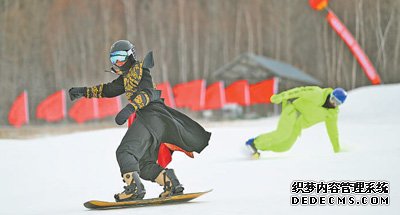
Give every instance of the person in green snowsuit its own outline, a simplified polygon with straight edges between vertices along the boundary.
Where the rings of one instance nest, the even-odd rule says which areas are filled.
[[[325,122],[326,127],[334,152],[339,152],[340,150],[337,123],[338,119],[339,105],[343,104],[347,96],[346,91],[341,88],[331,89],[333,88],[322,88],[315,86],[309,86],[305,87],[300,87],[282,92],[271,97],[271,103],[278,104],[282,103],[282,112],[278,123],[277,130],[260,135],[255,138],[249,139],[246,144],[252,153],[254,158],[258,158],[260,154],[259,154],[258,150],[264,151],[283,152],[288,151],[293,145],[300,134],[302,129],[308,128],[320,122]]]

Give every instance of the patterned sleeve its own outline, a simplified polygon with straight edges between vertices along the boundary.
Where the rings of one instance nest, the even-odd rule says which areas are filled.
[[[146,106],[152,101],[156,100],[160,98],[161,93],[159,90],[151,89],[152,90],[148,89],[138,92],[136,95],[132,100],[129,100],[130,104],[135,108],[135,111],[139,109],[141,109]]]
[[[109,83],[97,85],[92,87],[87,87],[86,89],[86,93],[85,97],[88,98],[101,98],[105,97],[108,98],[117,96],[122,94],[125,92],[123,80],[122,76],[119,76],[118,78]]]

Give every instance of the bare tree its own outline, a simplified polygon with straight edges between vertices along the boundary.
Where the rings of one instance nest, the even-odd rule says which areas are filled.
[[[350,89],[364,85],[370,84],[358,63],[340,38],[324,20],[325,12],[316,12],[309,8],[306,1],[278,0],[227,0],[223,1],[207,0],[190,1],[178,0],[149,0],[145,1],[131,0],[98,1],[84,0],[2,0],[0,4],[0,88],[8,97],[1,97],[0,124],[7,124],[8,109],[15,98],[23,89],[27,89],[32,113],[34,113],[36,105],[45,97],[56,90],[73,86],[90,85],[108,81],[116,76],[106,73],[100,73],[109,65],[107,53],[112,42],[118,39],[128,38],[137,46],[139,58],[149,50],[154,50],[156,67],[152,72],[156,81],[168,81],[173,85],[177,83],[200,78],[210,80],[214,71],[244,52],[252,52],[288,62],[323,81],[324,86],[340,85]],[[396,0],[377,1],[373,0],[338,0],[329,2],[329,6],[354,34],[356,39],[369,57],[385,83],[400,82],[400,76],[398,70],[400,54],[400,2]]]
[[[377,1],[377,8],[376,6],[377,14],[377,33],[376,31],[378,47],[377,61],[377,65],[383,64],[382,65],[381,67],[383,71],[386,71],[387,58],[386,57],[385,46],[390,28],[392,26],[394,18],[395,8],[392,8],[390,12],[390,17],[386,25],[384,30],[382,29],[382,25],[380,5],[380,1]]]
[[[178,2],[179,22],[179,39],[178,37],[179,44],[178,42],[179,50],[179,57],[180,65],[179,70],[180,72],[181,82],[186,82],[187,80],[187,74],[188,72],[186,64],[187,62],[187,46],[186,35],[185,30],[186,32],[185,23],[184,11],[185,5],[185,1],[183,0],[179,0]]]
[[[127,30],[130,29],[138,29],[137,19],[138,13],[137,15],[137,10],[135,10],[135,6],[138,6],[138,4],[136,0],[122,0],[123,4],[124,14],[127,32],[126,30],[126,37],[129,38],[135,38],[139,35],[136,35],[136,31],[134,30]],[[143,48],[147,47],[146,46],[144,43]],[[145,41],[145,38],[142,39]]]
[[[248,42],[247,51],[251,53],[254,53],[254,36],[255,34],[253,28],[253,24],[251,20],[249,8],[247,8],[244,13],[245,20],[246,24],[247,32]]]
[[[360,28],[361,24],[360,20],[362,20],[362,0],[357,0],[355,4],[356,5],[355,10],[355,38],[358,42],[359,41],[360,35]],[[357,71],[357,63],[355,58],[354,57],[352,61],[351,78],[351,88],[355,88],[357,79],[356,73]]]
[[[240,2],[238,2],[236,12],[236,19],[235,34],[234,51],[235,55],[239,55],[240,54],[240,50],[241,34],[241,30],[242,12],[242,8]]]
[[[262,27],[263,23],[262,12],[262,0],[258,0],[256,4],[256,15],[255,13],[256,19],[256,31],[257,45],[257,49],[256,54],[261,55],[262,55],[263,49],[263,42],[264,44],[263,37],[263,32]]]
[[[398,75],[393,78],[396,80],[398,80],[400,77],[400,72],[398,72],[399,68],[398,66],[399,64],[399,60],[396,59],[400,59],[399,57],[400,47],[400,22],[397,22],[397,35],[394,48],[394,57],[393,59],[394,65],[393,67],[395,71],[395,75],[396,74]]]
[[[192,8],[192,24],[193,22],[192,30],[193,28],[192,32],[193,38],[192,36],[193,44],[191,49],[192,51],[192,61],[193,67],[190,69],[193,71],[193,75],[195,79],[199,79],[200,78],[199,71],[199,48],[200,44],[199,35],[199,25],[198,12],[197,8]]]

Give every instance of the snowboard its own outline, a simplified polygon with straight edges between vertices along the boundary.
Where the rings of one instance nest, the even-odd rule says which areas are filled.
[[[192,200],[212,191],[213,190],[207,190],[209,191],[202,192],[190,193],[179,195],[162,198],[156,198],[137,200],[133,201],[119,202],[111,202],[95,200],[92,200],[84,203],[84,206],[89,209],[99,210],[108,209],[113,209],[128,208],[135,207],[152,206],[166,204],[172,204],[188,202],[188,201]]]

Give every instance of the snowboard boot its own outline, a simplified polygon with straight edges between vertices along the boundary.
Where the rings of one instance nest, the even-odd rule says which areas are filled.
[[[183,194],[184,187],[183,186],[179,181],[176,176],[173,169],[165,169],[159,174],[155,180],[156,182],[162,186],[164,186],[164,191],[158,196],[161,198],[169,197],[170,196],[179,195]]]
[[[260,155],[260,154],[254,144],[254,138],[252,138],[246,141],[246,145],[249,150],[252,154],[252,158],[255,159],[259,159]]]
[[[114,197],[117,202],[126,201],[140,200],[144,198],[146,192],[144,186],[140,180],[138,172],[130,172],[123,175],[123,180],[127,185],[128,186],[124,186],[124,191],[118,194],[115,194]]]

